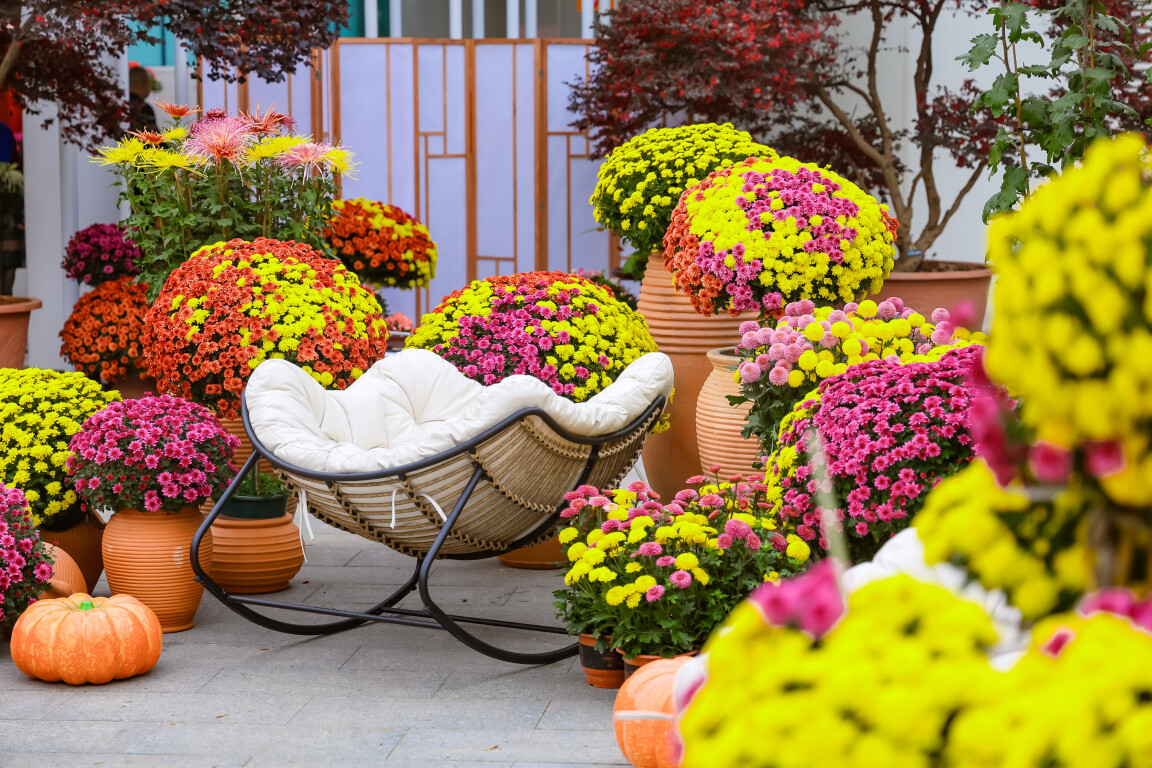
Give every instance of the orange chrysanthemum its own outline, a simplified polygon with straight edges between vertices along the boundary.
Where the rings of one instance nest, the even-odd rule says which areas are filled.
[[[89,378],[107,383],[133,375],[143,379],[145,373],[141,341],[144,319],[148,306],[146,298],[146,286],[134,283],[129,276],[103,283],[79,298],[59,334],[62,341],[61,355]]]
[[[332,218],[323,234],[345,266],[376,287],[412,288],[426,286],[435,274],[437,250],[426,226],[397,207],[363,198],[334,201]]]
[[[146,363],[160,391],[213,407],[225,418],[237,417],[239,396],[251,371],[267,358],[281,358],[296,363],[327,388],[343,389],[386,353],[388,333],[378,300],[343,265],[303,244],[259,238],[251,242],[236,239],[203,247],[170,275],[148,315],[143,338]]]

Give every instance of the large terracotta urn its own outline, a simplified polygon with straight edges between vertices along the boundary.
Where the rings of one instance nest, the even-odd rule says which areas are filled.
[[[203,519],[196,507],[188,506],[176,512],[147,512],[131,509],[117,511],[109,521],[104,535],[102,547],[108,583],[113,594],[127,594],[135,597],[154,611],[165,633],[187,630],[193,626],[193,620],[202,596],[203,588],[195,579],[191,563],[190,551],[192,539]],[[200,549],[200,562],[205,569],[211,571],[213,544],[210,532],[203,538]]]
[[[755,471],[753,465],[760,453],[758,440],[740,437],[751,406],[750,402],[733,407],[726,397],[740,395],[740,387],[735,378],[740,359],[731,353],[732,347],[722,347],[708,351],[707,358],[712,367],[698,397],[696,409],[696,428],[701,471],[707,473],[710,466],[720,465],[719,475],[723,478],[736,473],[747,475]]]
[[[742,322],[756,319],[755,312],[736,317],[727,315],[705,316],[695,311],[689,298],[676,292],[672,273],[666,269],[661,255],[655,253],[648,262],[639,297],[639,311],[645,318],[661,352],[671,357],[675,375],[675,392],[669,408],[670,426],[667,431],[649,437],[643,452],[644,469],[653,488],[667,501],[683,487],[686,479],[700,472],[701,466],[697,437],[697,398],[713,367],[706,356],[709,350],[728,345],[734,347],[740,340],[739,327]]]
[[[27,338],[31,311],[42,307],[42,301],[37,298],[0,296],[0,368],[23,368],[27,347]]]
[[[958,262],[924,262],[934,268],[929,271],[911,272],[894,272],[890,274],[879,293],[874,295],[876,301],[895,296],[900,298],[905,305],[927,315],[940,306],[951,311],[963,302],[968,302],[973,312],[972,330],[983,329],[991,281],[992,271],[977,264]],[[942,267],[953,267],[952,271],[937,271]]]

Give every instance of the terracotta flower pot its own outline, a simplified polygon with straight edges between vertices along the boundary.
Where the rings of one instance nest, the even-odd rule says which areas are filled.
[[[740,359],[730,353],[730,346],[708,351],[707,357],[713,368],[702,388],[697,403],[696,417],[697,437],[701,471],[707,472],[709,466],[720,465],[721,478],[736,473],[747,475],[755,471],[752,464],[760,456],[759,441],[740,437],[751,407],[750,402],[737,406],[730,405],[727,396],[740,394],[740,385],[733,379]]]
[[[38,599],[49,599],[67,597],[77,593],[89,593],[84,577],[78,564],[64,550],[47,543],[46,548],[53,562],[54,572],[47,589],[40,594]]]
[[[220,586],[229,592],[239,594],[270,593],[288,588],[290,580],[298,573],[304,561],[299,529],[285,510],[288,497],[282,497],[279,501],[280,514],[272,518],[246,518],[222,514],[215,519],[211,527],[213,541],[212,576]]]
[[[671,357],[675,374],[675,392],[670,408],[670,429],[660,434],[650,436],[643,451],[644,467],[651,485],[665,499],[671,499],[675,492],[683,488],[686,478],[699,473],[701,464],[696,435],[697,398],[712,369],[707,357],[708,350],[727,345],[735,346],[740,339],[739,327],[742,322],[756,319],[755,312],[733,317],[728,315],[704,316],[695,311],[689,298],[674,291],[674,276],[664,267],[662,255],[656,254],[648,262],[639,297],[639,311],[645,318],[661,352]]]
[[[928,271],[908,273],[894,272],[887,278],[880,293],[875,295],[877,301],[894,296],[899,297],[906,305],[926,314],[939,307],[951,310],[963,301],[971,302],[975,319],[973,330],[982,330],[986,311],[992,271],[969,263],[957,262],[932,262],[946,266],[956,265],[961,268],[954,271]]]
[[[498,560],[504,565],[516,568],[536,570],[544,570],[562,568],[567,564],[563,548],[555,535],[541,543],[509,552],[498,556]]]
[[[108,523],[102,546],[109,586],[113,594],[129,594],[141,601],[155,612],[165,633],[187,630],[193,626],[193,619],[202,597],[203,587],[195,581],[190,558],[190,541],[203,520],[196,507],[185,507],[176,513],[149,512],[127,509],[116,512]],[[200,562],[207,569],[211,568],[213,545],[211,533],[203,538],[200,550]]]
[[[52,543],[71,556],[78,566],[83,576],[84,582],[89,589],[94,589],[104,570],[104,564],[102,552],[102,542],[106,524],[96,513],[90,513],[79,523],[69,528],[59,531],[41,528],[41,536],[42,540]]]
[[[0,296],[0,368],[23,368],[27,346],[27,335],[31,312],[43,305],[39,298]]]
[[[629,677],[642,667],[650,663],[668,658],[657,655],[640,654],[628,659],[621,650],[617,649],[623,660],[624,676],[626,680]],[[698,650],[694,650],[687,653],[678,654],[672,657],[676,659],[695,656],[700,652]]]
[[[582,667],[589,685],[599,688],[610,689],[617,689],[624,683],[624,663],[622,655],[611,650],[603,652],[597,651],[594,646],[597,640],[596,636],[588,634],[579,634],[579,654]]]

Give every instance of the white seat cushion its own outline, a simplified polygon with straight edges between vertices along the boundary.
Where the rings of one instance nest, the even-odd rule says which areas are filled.
[[[519,410],[535,406],[547,412],[561,427],[577,435],[592,437],[617,431],[636,419],[659,396],[670,394],[674,381],[670,358],[660,353],[647,353],[627,367],[615,382],[580,405],[557,395],[543,382],[528,375],[511,376],[492,386],[484,386],[464,376],[453,365],[428,350],[408,349],[385,357],[342,392],[326,390],[297,365],[277,358],[263,362],[250,376],[245,394],[251,426],[261,443],[279,459],[305,469],[335,473],[367,472],[406,464],[439,454],[481,433]]]

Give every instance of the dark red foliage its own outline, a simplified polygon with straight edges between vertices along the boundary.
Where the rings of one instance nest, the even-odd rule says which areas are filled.
[[[822,36],[823,26],[836,21],[831,17],[816,17],[805,12],[805,0],[725,0],[714,2],[695,0],[621,0],[616,9],[596,18],[597,42],[589,56],[593,75],[587,83],[576,83],[569,106],[577,115],[576,128],[591,130],[595,152],[602,155],[658,122],[731,122],[738,127],[761,136],[793,114],[801,94],[797,89],[797,75],[802,61],[831,53],[828,40]]]
[[[242,72],[259,75],[273,82],[284,79],[314,48],[330,46],[348,16],[348,0],[89,0],[77,3],[64,0],[0,0],[0,89],[7,87],[24,110],[37,115],[52,101],[59,105],[58,118],[65,137],[89,148],[104,138],[120,136],[127,122],[127,101],[113,64],[134,42],[155,42],[147,30],[163,22],[171,32],[188,43],[194,55],[203,57],[208,74],[234,80]]]

